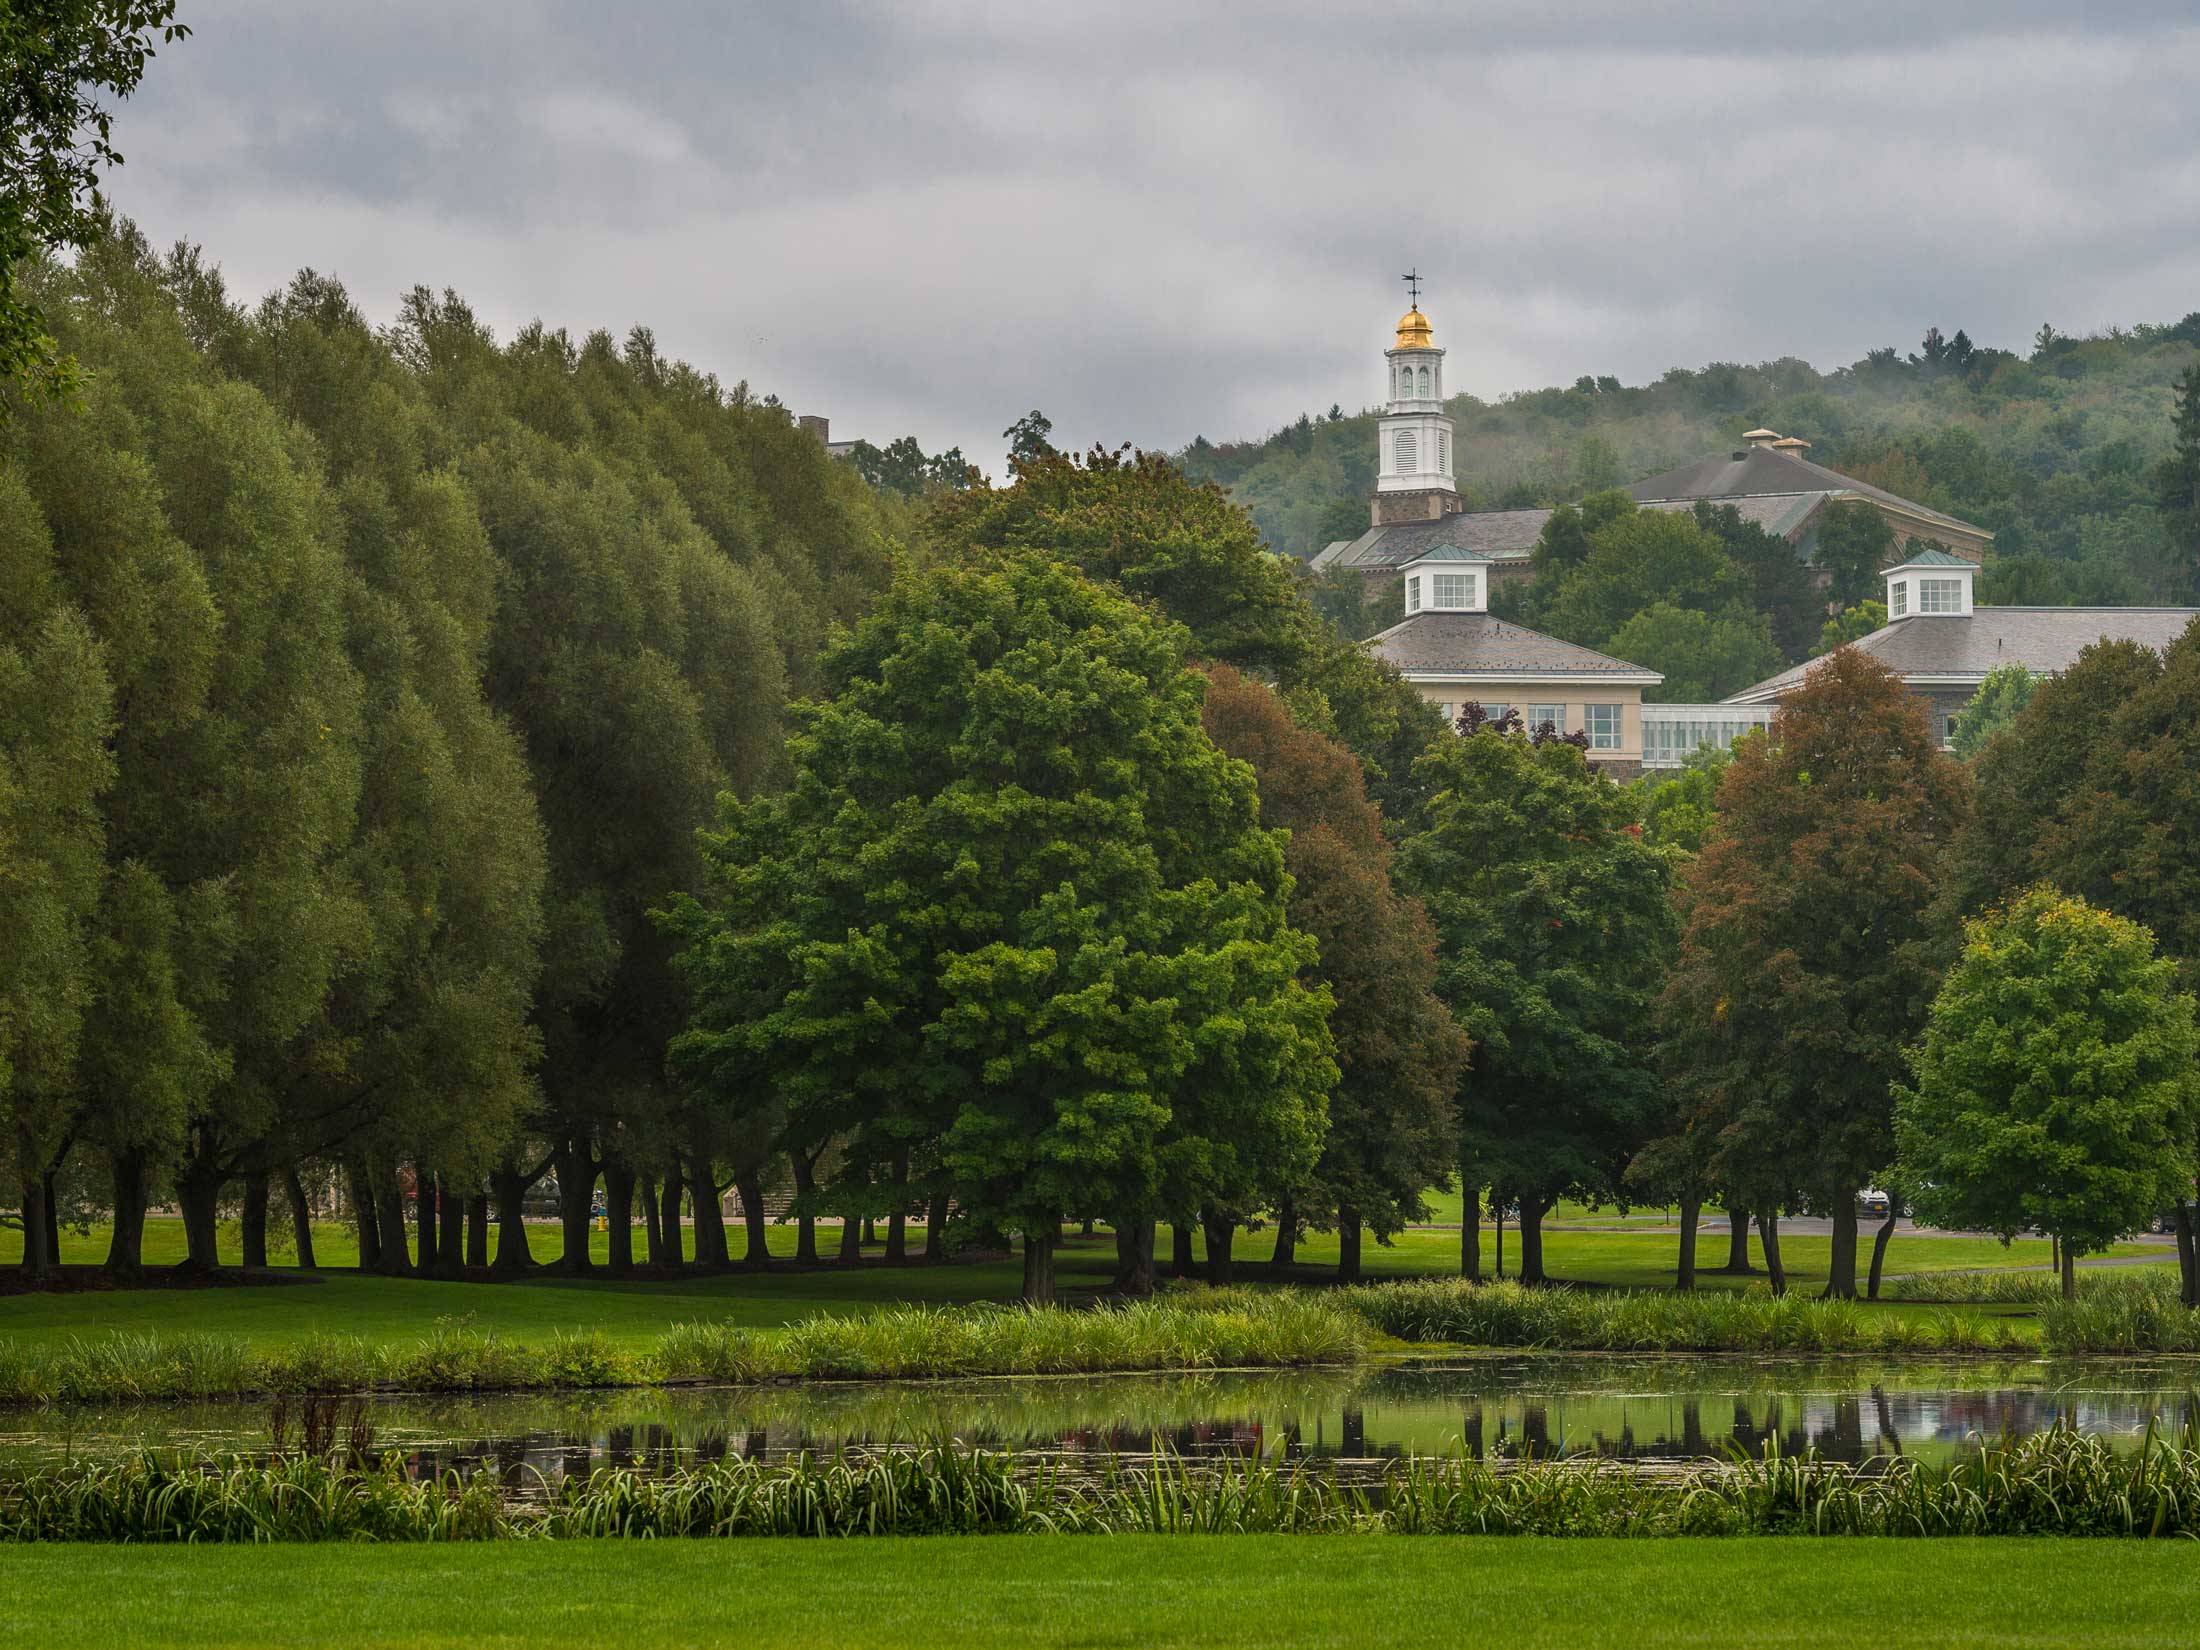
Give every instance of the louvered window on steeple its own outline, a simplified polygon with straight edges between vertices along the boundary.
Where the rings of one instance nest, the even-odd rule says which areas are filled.
[[[1443,432],[1439,430],[1436,434],[1436,469],[1440,472],[1448,472],[1450,468],[1449,437]]]
[[[1394,438],[1395,470],[1400,473],[1415,473],[1418,469],[1417,436],[1412,430],[1400,430]]]

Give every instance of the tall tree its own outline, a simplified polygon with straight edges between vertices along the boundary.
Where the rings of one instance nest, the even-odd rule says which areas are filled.
[[[1900,1179],[1918,1213],[1935,1224],[1999,1232],[2045,1231],[2060,1239],[2064,1298],[2076,1297],[2076,1259],[2146,1227],[2163,1206],[2191,1195],[2200,1122],[2200,1036],[2193,997],[2177,990],[2175,964],[2156,955],[2153,937],[2141,926],[2043,886],[1966,927],[1962,954],[1935,1000],[1914,1056],[1915,1086],[1896,1089]]]
[[[1457,1158],[1456,1090],[1466,1062],[1468,1042],[1433,989],[1437,965],[1433,930],[1424,907],[1392,886],[1392,852],[1352,754],[1336,741],[1297,725],[1277,695],[1226,666],[1212,668],[1201,720],[1220,749],[1253,765],[1263,826],[1289,830],[1284,862],[1294,882],[1286,910],[1293,925],[1317,941],[1320,959],[1311,976],[1327,984],[1335,1001],[1330,1021],[1341,1077],[1329,1105],[1329,1132],[1311,1177],[1285,1188],[1291,1208],[1279,1215],[1279,1244],[1286,1251],[1295,1226],[1336,1226],[1340,1236],[1340,1276],[1357,1279],[1362,1225],[1384,1242],[1425,1211],[1421,1194],[1448,1179]]]
[[[2200,362],[2189,364],[2176,383],[2172,450],[2161,462],[2156,473],[2157,501],[2181,591],[2187,600],[2200,593]]]
[[[1660,672],[1666,680],[1644,698],[1669,703],[1698,704],[1713,702],[1778,672],[1783,662],[1764,618],[1737,605],[1714,615],[1660,601],[1633,615],[1601,645],[1604,652]]]
[[[1652,1121],[1656,1085],[1647,1060],[1649,1007],[1671,953],[1670,856],[1644,843],[1628,793],[1591,769],[1579,745],[1564,740],[1530,741],[1507,718],[1433,749],[1421,764],[1432,794],[1424,825],[1400,845],[1401,877],[1427,904],[1438,935],[1438,988],[1476,1049],[1461,1101],[1461,1184],[1519,1201],[1523,1280],[1543,1282],[1541,1217],[1562,1195],[1610,1195],[1627,1158]]]
[[[174,21],[175,0],[17,0],[0,10],[0,389],[15,385],[49,397],[75,384],[75,366],[57,346],[39,304],[17,288],[18,269],[42,251],[82,248],[99,236],[105,209],[100,190],[101,170],[124,160],[112,145],[112,105],[134,92],[158,44],[174,43],[191,32]],[[0,424],[8,418],[9,400],[0,394]]]
[[[1989,671],[1956,722],[1951,740],[1955,755],[1968,761],[1976,757],[1994,735],[2015,721],[2036,691],[2040,681],[2024,664],[2012,661]]]
[[[1813,531],[1812,564],[1828,578],[1828,596],[1838,607],[1847,608],[1866,602],[1882,592],[1880,572],[1893,561],[1897,548],[1893,529],[1874,504],[1854,499],[1830,503],[1820,514]]]
[[[1855,1296],[1856,1193],[1892,1159],[1891,1092],[1945,962],[1948,930],[1936,911],[1951,840],[1969,815],[1966,771],[1939,750],[1924,707],[1889,669],[1850,648],[1832,654],[1779,706],[1768,736],[1742,740],[1718,792],[1718,822],[1702,851],[1682,872],[1682,946],[1663,1004],[1669,1040],[1687,1049],[1679,1080],[1693,1089],[1692,1112],[1720,1124],[1719,1176],[1756,1202],[1789,1197],[1834,1219],[1829,1296]]]
[[[1334,1078],[1325,988],[1303,984],[1315,947],[1286,922],[1281,834],[1260,828],[1251,770],[1216,751],[1197,721],[1202,679],[1184,668],[1185,634],[1047,557],[1028,555],[906,580],[828,656],[827,692],[788,751],[795,779],[787,792],[726,807],[724,830],[708,839],[712,901],[680,900],[669,915],[695,1006],[674,1061],[701,1093],[732,1107],[774,1090],[797,1117],[816,1108],[898,1145],[935,1140],[945,1187],[972,1226],[1023,1237],[1026,1298],[1051,1299],[1058,1223],[1098,1209],[1126,1224],[1244,1202],[1305,1177],[1317,1159]]]

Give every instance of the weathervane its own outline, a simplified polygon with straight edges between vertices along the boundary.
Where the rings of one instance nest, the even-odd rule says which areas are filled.
[[[1414,309],[1418,309],[1418,297],[1419,279],[1417,269],[1400,277],[1409,285],[1409,306]]]

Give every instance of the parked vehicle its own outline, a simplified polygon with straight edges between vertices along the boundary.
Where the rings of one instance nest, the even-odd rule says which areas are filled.
[[[1890,1211],[1891,1201],[1887,1193],[1877,1189],[1867,1188],[1859,1192],[1857,1199],[1857,1212],[1860,1217],[1884,1219]]]

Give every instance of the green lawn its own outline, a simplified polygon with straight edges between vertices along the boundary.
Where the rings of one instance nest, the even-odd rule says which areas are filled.
[[[516,1338],[541,1341],[556,1329],[591,1327],[638,1342],[652,1339],[671,1323],[704,1320],[773,1326],[823,1312],[858,1312],[894,1302],[952,1303],[1012,1299],[1020,1286],[1020,1266],[1013,1261],[861,1268],[629,1281],[535,1277],[520,1285],[387,1279],[343,1270],[355,1256],[347,1228],[329,1226],[316,1235],[317,1253],[327,1269],[302,1286],[173,1291],[164,1289],[0,1297],[0,1336],[29,1342],[116,1330],[192,1330],[232,1334],[265,1344],[309,1329],[409,1342],[442,1318],[462,1319]],[[1557,1277],[1603,1284],[1658,1288],[1670,1282],[1673,1243],[1669,1233],[1559,1229],[1547,1237],[1547,1265]],[[2046,1264],[2045,1242],[1905,1236],[1890,1250],[1889,1268],[1909,1271]],[[1390,1246],[1365,1245],[1364,1268],[1373,1278],[1453,1274],[1457,1266],[1457,1230],[1414,1230]],[[1111,1237],[1067,1239],[1058,1261],[1061,1285],[1071,1291],[1103,1287],[1115,1267]],[[1806,1292],[1823,1283],[1830,1240],[1797,1235],[1782,1242],[1792,1282]],[[157,1266],[181,1257],[180,1222],[157,1216],[147,1222],[146,1259]],[[1307,1280],[1335,1262],[1335,1237],[1317,1234],[1300,1247]],[[64,1260],[94,1262],[104,1257],[105,1233],[64,1236]],[[1265,1262],[1274,1239],[1265,1231],[1240,1242],[1239,1259]],[[538,1228],[531,1239],[538,1259],[556,1253],[555,1229]],[[0,1231],[0,1265],[19,1256],[20,1234]],[[1700,1248],[1705,1264],[1724,1260],[1724,1230]],[[792,1254],[793,1228],[775,1227],[774,1254]],[[1706,1276],[1703,1287],[1743,1287],[1748,1280]],[[1517,1243],[1508,1231],[1507,1268],[1517,1267]],[[2025,1309],[2000,1309],[1995,1315],[2029,1322]],[[1494,1261],[1494,1235],[1485,1232],[1485,1265]],[[829,1253],[838,1231],[829,1227],[820,1239]],[[1888,1304],[1887,1311],[1946,1311]]]
[[[2019,1539],[1892,1541],[1790,1538],[1634,1541],[1381,1537],[1040,1537],[533,1544],[439,1547],[0,1548],[0,1645],[52,1650],[111,1645],[378,1647],[460,1645],[530,1650],[595,1650],[738,1644],[755,1650],[887,1646],[900,1650],[1131,1646],[1249,1647],[1499,1645],[1507,1650],[1769,1646],[1837,1650],[1892,1642],[1908,1650],[1995,1646],[2111,1648],[2189,1642],[2200,1573],[2187,1545]]]

